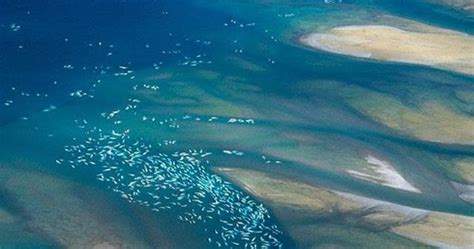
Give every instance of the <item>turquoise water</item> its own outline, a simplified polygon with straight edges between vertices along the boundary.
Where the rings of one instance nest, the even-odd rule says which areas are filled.
[[[213,172],[214,167],[230,167],[255,169],[273,174],[292,177],[304,182],[413,207],[473,216],[473,206],[459,198],[449,181],[463,181],[452,170],[452,160],[474,157],[474,148],[470,145],[444,144],[424,141],[387,127],[351,106],[341,94],[343,86],[360,94],[375,93],[391,97],[416,110],[426,100],[455,108],[457,112],[472,118],[472,104],[455,97],[458,92],[473,92],[472,77],[422,66],[371,61],[310,50],[297,44],[297,36],[313,27],[362,22],[378,11],[472,34],[473,16],[445,7],[439,7],[438,11],[428,11],[424,1],[354,1],[328,5],[321,1],[197,1],[124,1],[116,3],[105,1],[53,1],[43,4],[33,1],[7,1],[0,3],[0,101],[1,177],[4,183],[0,192],[1,207],[19,217],[14,226],[0,224],[7,235],[0,238],[0,243],[13,248],[62,247],[70,234],[83,234],[80,220],[68,220],[56,230],[54,220],[74,206],[70,215],[104,217],[91,228],[119,227],[124,230],[122,239],[136,248],[146,247],[156,248],[164,244],[172,248],[231,248],[294,247],[294,242],[268,205],[251,196],[246,190]],[[351,177],[335,166],[340,158],[350,158],[354,151],[370,151],[397,163],[397,169],[422,191],[421,195],[382,186]],[[303,149],[288,134],[322,141],[323,150]],[[47,193],[57,203],[64,203],[63,207],[51,207],[40,197]],[[337,16],[353,16],[352,19],[338,20]],[[327,82],[338,82],[338,88]]]

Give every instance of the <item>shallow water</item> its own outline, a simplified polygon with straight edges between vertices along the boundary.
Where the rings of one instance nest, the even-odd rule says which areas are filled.
[[[0,152],[1,178],[10,179],[10,185],[2,183],[0,208],[14,214],[16,227],[9,238],[0,237],[0,245],[13,246],[44,245],[77,248],[100,244],[94,234],[82,236],[82,242],[71,238],[82,229],[80,222],[65,222],[58,231],[49,228],[66,212],[59,207],[46,216],[37,210],[49,208],[42,199],[15,187],[23,184],[18,174],[24,174],[41,186],[41,181],[67,185],[68,191],[56,191],[54,187],[41,188],[42,193],[50,193],[66,206],[73,205],[78,214],[99,222],[86,228],[122,227],[123,236],[118,232],[110,243],[134,247],[151,247],[193,248],[261,246],[293,248],[295,242],[269,204],[256,199],[244,189],[211,170],[216,167],[230,167],[254,169],[312,184],[418,208],[473,216],[473,206],[458,197],[459,192],[451,186],[451,181],[465,181],[452,167],[454,161],[474,157],[472,144],[449,144],[426,141],[382,123],[358,106],[368,96],[380,96],[381,102],[369,102],[363,106],[377,113],[389,108],[394,98],[404,108],[419,112],[426,101],[447,107],[472,119],[474,102],[456,97],[459,92],[473,92],[472,77],[422,66],[372,61],[306,49],[297,43],[297,36],[309,31],[350,23],[364,23],[378,13],[395,15],[471,34],[473,17],[442,6],[438,11],[429,11],[423,1],[382,1],[352,1],[330,4],[319,1],[163,1],[124,1],[117,3],[98,1],[53,1],[43,4],[33,1],[5,1],[0,4],[0,138],[2,142]],[[344,170],[361,168],[365,157],[371,153],[391,162],[405,178],[424,193],[419,194],[398,190],[351,177]],[[96,195],[84,200],[79,195],[84,188]],[[118,219],[107,217],[103,209],[109,209]],[[111,200],[100,204],[93,198]],[[332,239],[324,237],[320,244]]]

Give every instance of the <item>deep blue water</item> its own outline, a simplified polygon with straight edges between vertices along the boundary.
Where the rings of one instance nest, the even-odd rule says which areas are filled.
[[[1,1],[0,6],[0,122],[0,162],[6,165],[12,162],[24,162],[24,170],[40,171],[103,190],[116,208],[132,213],[123,219],[142,229],[150,244],[157,243],[146,230],[152,231],[154,224],[172,224],[165,233],[175,241],[186,240],[182,246],[206,248],[218,246],[212,241],[221,239],[205,229],[219,229],[219,221],[195,225],[180,222],[176,219],[212,202],[203,197],[204,204],[154,213],[148,205],[149,198],[137,193],[137,201],[124,201],[113,181],[97,182],[97,176],[103,168],[57,166],[55,160],[74,160],[79,157],[64,152],[65,146],[84,145],[88,139],[99,139],[102,135],[133,130],[123,143],[136,150],[135,140],[145,147],[150,146],[149,155],[172,154],[177,151],[202,150],[214,153],[196,174],[204,179],[215,175],[210,169],[215,166],[242,167],[293,177],[305,182],[419,208],[473,216],[473,206],[459,199],[449,183],[449,170],[441,165],[439,158],[474,157],[474,147],[467,145],[449,145],[423,141],[394,131],[372,120],[346,104],[336,95],[304,95],[293,87],[302,82],[320,80],[342,82],[346,85],[390,96],[417,109],[419,99],[429,98],[443,104],[455,102],[452,96],[456,90],[472,90],[472,77],[422,66],[377,62],[309,50],[284,37],[290,24],[255,3],[182,1]],[[401,164],[401,168],[411,173],[427,193],[421,196],[361,181],[323,167],[313,168],[295,161],[266,168],[261,161],[262,151],[268,144],[292,147],[277,139],[275,134],[286,131],[323,138],[333,137],[359,144],[361,148],[384,153]],[[311,1],[280,2],[275,4],[291,12],[313,7],[323,14],[342,11],[346,8],[368,8],[471,34],[474,26],[472,16],[446,7],[440,7],[433,11],[428,6],[435,6],[418,1],[352,1],[333,6]],[[225,115],[225,103],[203,115],[198,110],[207,106],[200,102],[201,95],[260,110],[261,119],[255,118],[258,129],[269,131],[269,137],[259,137],[259,130],[249,137],[242,132],[242,139],[221,140],[209,137],[212,132],[196,120],[186,121],[181,117],[189,114],[204,120],[216,115],[227,125],[226,119],[236,117],[229,106],[229,115]],[[270,226],[278,227],[281,232],[275,232],[276,239],[290,249],[294,243],[270,209],[262,203],[269,216],[262,222],[262,234],[269,233]],[[251,212],[259,209],[261,203],[238,186],[227,182],[225,190],[198,186],[221,198],[226,193],[233,193],[239,198],[249,198]],[[124,115],[120,125],[102,117],[122,108],[139,95],[143,107]],[[158,96],[134,94],[131,88],[156,81],[160,88]],[[158,120],[177,119],[183,128],[177,129],[141,122],[146,117],[148,121],[152,116]],[[259,87],[260,93],[241,94],[241,88],[232,92],[233,82]],[[264,70],[250,70],[229,62],[229,56],[251,62]],[[245,157],[237,158],[220,155],[222,150],[230,147],[245,151]],[[5,191],[0,200],[10,210],[23,211]],[[106,160],[93,161],[112,167],[122,159],[107,156]],[[157,146],[164,139],[177,140],[176,147]],[[179,193],[166,190],[157,194],[170,197],[172,204]],[[154,218],[146,228],[137,224],[145,215]],[[241,210],[214,217],[232,220]],[[472,117],[472,110],[461,104],[459,111]],[[72,95],[79,90],[89,94],[81,99]],[[224,138],[233,134],[230,127],[226,132],[215,136]],[[154,80],[149,77],[168,73],[173,75]],[[134,71],[125,76],[114,76],[127,70]],[[172,90],[181,84],[185,86],[180,92]],[[163,104],[159,98],[171,99],[169,104]],[[345,145],[335,139],[334,147]],[[143,193],[155,193],[147,188],[142,188]],[[20,25],[19,30],[13,31],[12,24]],[[194,67],[188,66],[194,61],[202,61]],[[181,180],[190,175],[177,173]],[[131,173],[139,174],[139,169],[130,169]],[[190,162],[176,159],[176,164]],[[90,146],[92,151],[104,149]],[[180,96],[187,100],[179,103]]]

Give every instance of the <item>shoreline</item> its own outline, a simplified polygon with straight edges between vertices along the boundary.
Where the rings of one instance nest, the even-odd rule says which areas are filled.
[[[322,33],[312,33],[301,35],[297,41],[303,45],[314,49],[321,50],[326,52],[368,59],[391,62],[415,64],[434,67],[439,69],[448,70],[474,76],[474,38],[467,34],[439,28],[435,27],[431,27],[427,30],[412,30],[386,25],[381,25],[369,24],[367,25],[353,25],[334,27]]]
[[[288,233],[293,234],[306,226],[305,220],[330,216],[337,213],[346,224],[357,224],[356,227],[368,227],[400,236],[406,239],[427,245],[436,246],[443,246],[443,248],[465,248],[470,242],[469,237],[474,228],[474,217],[410,207],[395,203],[362,196],[351,193],[334,190],[315,185],[311,185],[284,177],[258,171],[239,168],[224,168],[215,168],[219,174],[229,178],[234,183],[242,187],[257,199],[267,204],[282,222],[284,226],[291,225]],[[287,217],[289,212],[296,212],[300,213],[293,218]],[[317,232],[309,231],[308,236],[318,236]],[[307,236],[296,236],[303,241],[307,240]]]

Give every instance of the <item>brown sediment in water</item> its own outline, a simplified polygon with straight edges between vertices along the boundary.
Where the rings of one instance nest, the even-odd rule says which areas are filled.
[[[463,144],[472,145],[474,142],[474,120],[468,116],[454,110],[436,102],[427,102],[417,109],[411,108],[392,97],[369,93],[368,96],[372,95],[371,98],[353,98],[349,102],[357,109],[389,127],[414,136],[423,140],[434,142],[453,144]],[[384,105],[376,104],[378,103],[384,103]]]
[[[130,224],[119,218],[121,214],[117,209],[106,202],[107,198],[100,191],[76,184],[68,180],[37,172],[15,169],[2,165],[0,171],[1,187],[11,195],[23,211],[21,222],[25,222],[27,230],[56,242],[58,244],[67,248],[154,248],[132,228]],[[88,193],[86,197],[81,197],[82,190],[84,194]],[[163,246],[168,243],[164,240]]]
[[[14,223],[16,219],[14,215],[7,211],[7,210],[0,208],[0,225],[8,224],[10,223]]]
[[[436,97],[422,100],[415,100],[418,105],[412,105],[391,95],[359,87],[338,82],[315,81],[301,83],[299,88],[307,94],[317,93],[337,97],[369,118],[401,133],[415,137],[422,140],[440,143],[453,144],[474,145],[474,119],[462,110],[458,109],[455,104],[452,104]],[[472,93],[472,89],[465,89],[465,95]],[[469,101],[466,96],[466,101]]]

